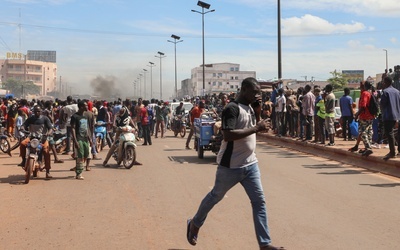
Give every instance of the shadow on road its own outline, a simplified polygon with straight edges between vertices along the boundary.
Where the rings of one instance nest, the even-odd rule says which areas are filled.
[[[174,162],[181,163],[187,163],[205,165],[205,164],[210,165],[217,165],[215,155],[212,155],[208,156],[204,156],[204,158],[202,159],[200,159],[196,156],[170,156],[169,159]]]
[[[23,174],[20,175],[11,175],[7,177],[0,178],[0,184],[21,185],[25,185],[24,183],[25,179],[25,175]],[[40,175],[39,173],[38,176],[39,177],[33,178],[32,177],[30,181],[37,181],[35,180],[44,181],[62,180],[69,179],[75,179],[75,176],[56,177],[52,176],[54,177],[50,179],[46,179],[45,176],[45,174]]]
[[[355,170],[351,170],[347,169],[349,170],[345,170],[337,172],[331,173],[333,172],[322,172],[317,174],[330,175],[347,175],[364,174],[369,174],[372,172],[368,170],[362,171]]]
[[[315,165],[303,165],[304,168],[313,169],[327,169],[342,168],[339,164],[317,164]]]
[[[400,186],[400,183],[388,183],[384,184],[359,184],[362,186],[380,187],[381,188],[390,188]]]

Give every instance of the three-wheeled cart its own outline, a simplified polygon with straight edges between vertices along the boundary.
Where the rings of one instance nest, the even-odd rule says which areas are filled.
[[[195,143],[195,149],[198,155],[198,158],[202,159],[204,156],[204,151],[211,151],[216,154],[217,154],[220,148],[222,138],[222,134],[219,132],[215,134],[214,131],[215,131],[214,126],[216,126],[216,121],[210,116],[203,114],[201,118],[194,118],[194,125],[195,129],[194,133]]]

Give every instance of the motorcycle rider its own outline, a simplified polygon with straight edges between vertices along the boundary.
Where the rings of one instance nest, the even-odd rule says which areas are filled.
[[[127,130],[127,126],[132,126],[135,130],[136,128],[130,115],[129,110],[125,104],[119,111],[117,115],[116,114],[115,124],[117,127],[121,127],[123,131]],[[103,163],[103,167],[109,167],[108,161],[117,147],[116,143],[117,139],[113,142],[113,143],[107,154],[107,155]],[[115,137],[115,138],[119,138],[121,131],[117,130]],[[136,161],[135,161],[134,165],[142,165],[142,164]]]
[[[185,103],[181,102],[180,101],[179,107],[178,105],[175,109],[174,115],[176,116],[181,115],[183,116],[185,113],[185,109],[183,105]],[[172,130],[175,130],[176,122],[174,118],[172,118],[172,125],[171,123]]]
[[[46,172],[46,179],[53,178],[50,174],[51,164],[49,146],[49,144],[47,140],[47,136],[53,128],[53,126],[50,120],[47,116],[42,115],[42,110],[40,106],[36,105],[33,109],[34,115],[30,116],[23,124],[23,128],[31,133],[41,134],[43,135],[41,145],[42,143],[42,152],[44,159],[45,166]],[[25,168],[26,158],[26,151],[27,145],[30,141],[30,137],[28,137],[20,143],[20,154],[22,158],[22,162],[18,166]]]

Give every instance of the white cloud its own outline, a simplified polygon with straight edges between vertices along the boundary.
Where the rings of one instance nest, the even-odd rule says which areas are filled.
[[[396,44],[397,44],[398,41],[396,37],[395,39],[394,37],[390,39],[391,43]]]
[[[314,10],[338,10],[363,16],[367,16],[398,17],[400,14],[400,5],[398,0],[327,0],[287,0],[285,1],[281,1],[281,9],[301,9],[306,10],[310,12]],[[251,7],[258,8],[266,6],[277,6],[277,0],[230,0],[232,1],[241,4],[247,5]]]
[[[282,34],[287,36],[300,35],[330,34],[345,33],[353,33],[362,31],[366,29],[365,25],[358,22],[354,22],[350,24],[344,24],[340,23],[334,24],[326,20],[319,17],[308,14],[301,17],[295,17],[284,19],[282,21]]]

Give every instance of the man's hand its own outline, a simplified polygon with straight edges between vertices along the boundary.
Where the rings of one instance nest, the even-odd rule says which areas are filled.
[[[256,126],[257,128],[257,132],[266,131],[268,131],[271,126],[271,124],[270,119],[264,119],[266,120],[262,120],[258,122]]]

